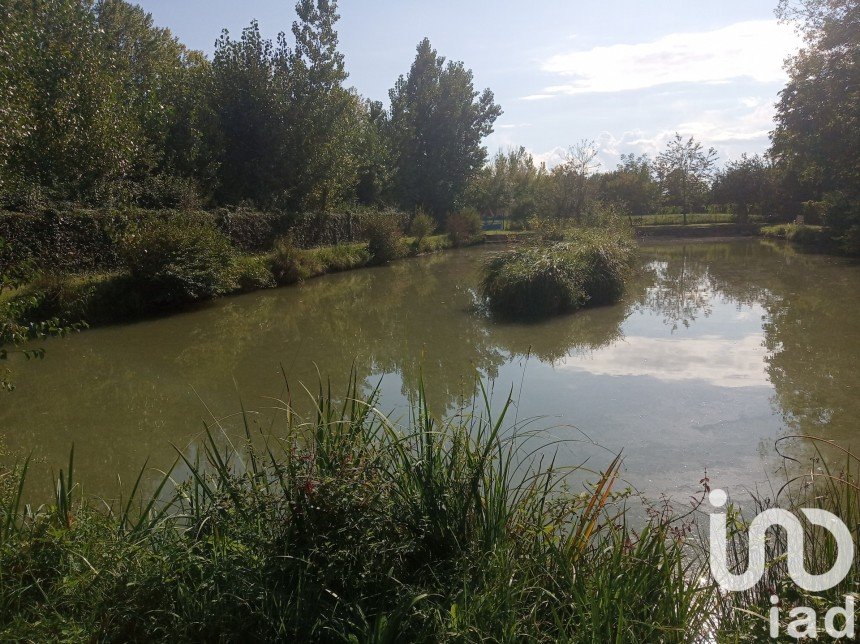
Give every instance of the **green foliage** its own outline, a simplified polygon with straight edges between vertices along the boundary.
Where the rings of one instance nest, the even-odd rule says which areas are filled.
[[[831,241],[830,234],[820,226],[799,224],[781,224],[771,226],[761,227],[761,236],[779,239],[783,239],[803,245],[818,246],[825,246]]]
[[[709,181],[717,158],[716,151],[712,148],[704,150],[703,146],[692,137],[686,140],[677,132],[674,138],[668,142],[665,150],[656,159],[656,172],[664,199],[669,203],[680,206],[686,223],[686,216],[696,204],[703,201],[709,189]]]
[[[472,73],[459,62],[448,62],[433,50],[429,40],[425,39],[417,46],[417,55],[407,77],[401,77],[390,92],[391,114],[388,128],[395,161],[395,191],[400,204],[410,210],[419,206],[440,220],[459,206],[469,181],[485,164],[487,151],[481,144],[482,139],[492,133],[492,126],[502,111],[494,102],[493,93],[488,89],[479,95],[474,89]]]
[[[420,247],[422,241],[427,237],[433,234],[436,228],[436,221],[429,215],[419,211],[414,217],[410,225],[409,231],[410,235],[416,239],[416,247]]]
[[[279,239],[269,257],[270,270],[277,284],[282,285],[293,284],[300,281],[328,273],[348,270],[368,265],[372,257],[365,244],[345,244],[330,246],[324,246],[306,250],[299,249],[290,236]]]
[[[646,155],[636,156],[632,154],[627,155],[621,154],[621,163],[617,166],[616,170],[600,175],[598,193],[600,199],[606,203],[614,204],[630,216],[644,216],[656,211],[660,198],[660,186],[654,178],[654,168],[651,159]]]
[[[383,264],[403,256],[405,252],[403,234],[397,219],[384,214],[380,214],[369,221],[366,227],[366,233],[368,241],[368,250],[375,263]]]
[[[583,224],[586,214],[591,208],[594,198],[594,188],[592,179],[599,165],[596,159],[598,151],[593,141],[584,140],[566,150],[564,161],[552,169],[545,187],[542,210],[549,215],[561,219],[572,219],[579,224]]]
[[[270,258],[270,270],[277,284],[282,285],[295,283],[302,279],[302,274],[300,252],[294,243],[292,237],[283,237],[276,242]]]
[[[499,151],[489,165],[485,167],[472,183],[470,187],[469,201],[474,204],[479,211],[494,217],[501,216],[522,222],[536,214],[541,200],[541,188],[546,176],[545,166],[536,166],[533,158],[523,146],[506,152]]]
[[[573,311],[588,305],[597,305],[613,303],[621,298],[635,258],[635,241],[627,234],[612,230],[575,229],[564,233],[565,240],[532,245],[496,255],[485,261],[481,291],[492,311],[507,316],[523,318],[535,318]]]
[[[264,255],[238,255],[234,261],[230,282],[240,291],[249,292],[273,287],[277,284],[271,268],[271,263],[268,257]]]
[[[857,234],[848,232],[855,227],[860,228],[860,130],[857,124],[857,106],[860,102],[860,40],[856,37],[860,26],[860,5],[854,0],[805,0],[790,2],[783,0],[778,13],[782,19],[798,21],[807,44],[788,63],[789,82],[780,95],[776,117],[777,126],[773,134],[771,154],[784,173],[795,178],[803,195],[799,200],[822,200],[827,193],[841,193],[854,207],[834,208],[828,222],[838,235],[847,234],[848,238]]]
[[[435,418],[421,393],[405,427],[378,413],[376,392],[363,396],[355,379],[342,397],[333,397],[322,382],[311,419],[287,412],[276,437],[257,436],[250,416],[242,413],[247,441],[237,451],[223,446],[221,425],[208,426],[197,458],[178,455],[188,479],[174,486],[168,475],[145,497],[145,469],[126,497],[108,504],[81,497],[74,483],[74,459],[58,478],[54,503],[27,507],[22,494],[28,466],[0,473],[0,638],[40,641],[62,637],[78,640],[423,641],[528,640],[541,641],[656,641],[693,639],[709,625],[711,586],[688,583],[706,572],[700,562],[683,560],[685,524],[657,515],[637,532],[625,525],[625,495],[615,491],[621,461],[617,458],[579,494],[565,491],[565,471],[541,466],[520,426],[505,419],[509,405],[493,416],[486,392],[448,418]]]
[[[731,162],[715,174],[711,195],[713,200],[719,203],[731,205],[737,223],[747,223],[752,214],[763,215],[773,198],[773,194],[776,190],[776,172],[763,157],[757,155],[750,157],[744,153],[739,160]]]
[[[500,112],[488,90],[478,97],[473,90],[471,73],[458,62],[445,67],[432,51],[434,72],[417,64],[413,86],[428,81],[427,91],[401,96],[391,111],[345,87],[347,76],[336,29],[339,18],[335,0],[299,0],[291,34],[280,33],[274,42],[263,37],[259,25],[253,21],[236,40],[223,31],[211,63],[202,53],[188,50],[166,29],[155,26],[151,14],[124,0],[6,0],[0,9],[0,208],[29,212],[68,208],[64,204],[192,210],[203,206],[242,205],[293,212],[343,210],[356,203],[377,207],[402,201],[411,211],[417,202],[427,202],[440,217],[460,198],[470,177],[482,166],[487,152],[480,144]],[[416,150],[417,135],[426,135],[427,145]],[[286,233],[280,229],[268,242]]]
[[[460,246],[468,244],[477,236],[481,234],[483,227],[483,222],[479,213],[473,209],[466,209],[449,215],[446,221],[446,230],[453,245]]]
[[[228,287],[233,258],[233,250],[227,238],[212,226],[202,223],[186,223],[174,220],[163,222],[151,222],[126,238],[123,250],[126,267],[133,282],[155,308],[212,298],[225,292]]]

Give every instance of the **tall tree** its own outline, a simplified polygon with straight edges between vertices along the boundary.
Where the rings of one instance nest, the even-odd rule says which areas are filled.
[[[47,189],[53,196],[65,199],[85,198],[100,187],[128,176],[142,154],[141,128],[126,97],[122,79],[113,71],[117,59],[98,28],[96,11],[90,0],[8,0],[4,4],[0,35],[0,110],[9,115],[10,129],[0,137],[0,162],[6,161],[0,173],[16,177],[23,183]]]
[[[545,173],[545,167],[536,165],[532,156],[523,146],[505,151],[499,151],[490,163],[476,177],[470,189],[471,201],[478,210],[491,216],[502,215],[521,221],[538,213],[538,185]]]
[[[268,202],[281,183],[277,174],[282,162],[287,114],[288,90],[291,77],[288,64],[289,51],[281,37],[277,51],[272,41],[262,38],[258,23],[254,21],[243,31],[240,40],[233,40],[225,29],[217,43],[213,63],[213,93],[210,99],[217,114],[221,143],[218,161],[220,167],[218,198],[225,203],[254,200],[261,204]]]
[[[338,36],[335,26],[339,19],[336,0],[300,0],[296,6],[298,17],[292,28],[296,44],[289,59],[292,78],[290,116],[291,169],[293,174],[291,202],[296,206],[327,210],[332,206],[352,199],[359,165],[355,152],[360,138],[363,107],[360,98],[342,86],[347,78],[343,55],[338,49]]]
[[[687,139],[676,133],[673,139],[669,141],[666,148],[657,158],[656,170],[664,197],[667,201],[681,207],[685,226],[687,222],[687,217],[695,201],[706,193],[709,187],[708,183],[717,160],[716,151],[712,148],[705,150],[700,142],[695,141],[692,136]]]
[[[583,140],[568,148],[564,161],[553,169],[551,176],[552,211],[559,217],[571,217],[578,223],[582,223],[587,207],[592,200],[593,194],[591,180],[600,165],[597,159],[598,151],[593,141]]]
[[[381,101],[364,100],[360,122],[356,153],[358,164],[355,191],[356,200],[363,205],[381,205],[390,193],[393,171],[391,160],[391,152],[386,139],[386,133],[388,125],[388,115]]]
[[[492,132],[494,122],[501,114],[501,108],[494,103],[493,93],[488,89],[480,93],[474,89],[473,74],[460,62],[447,62],[431,46],[429,39],[425,39],[418,45],[416,58],[407,77],[400,77],[390,94],[391,103],[390,134],[396,169],[395,184],[397,197],[402,205],[409,208],[422,207],[440,219],[458,206],[469,181],[486,163],[487,152],[481,141]]]
[[[759,155],[750,156],[743,154],[740,159],[731,162],[715,174],[712,190],[714,203],[729,204],[738,222],[746,222],[753,211],[762,214],[763,209],[776,187],[773,183],[771,168],[765,159]]]
[[[807,188],[808,198],[821,199],[829,193],[828,223],[860,249],[860,2],[856,0],[781,0],[777,14],[781,19],[797,21],[805,40],[805,46],[788,63],[789,82],[780,95],[771,152],[777,163],[788,172],[793,172]]]
[[[599,196],[602,201],[615,205],[628,215],[635,216],[647,215],[654,212],[660,196],[660,187],[654,178],[653,163],[647,155],[636,156],[632,153],[628,155],[622,154],[621,161],[613,171],[605,173],[600,176]]]

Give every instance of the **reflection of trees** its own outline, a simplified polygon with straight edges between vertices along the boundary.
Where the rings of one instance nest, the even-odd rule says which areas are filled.
[[[294,401],[302,398],[298,380],[315,389],[318,368],[335,393],[345,391],[349,368],[354,363],[359,381],[371,387],[382,374],[398,374],[405,394],[413,394],[423,373],[431,408],[441,414],[457,405],[459,394],[470,393],[475,375],[496,378],[511,360],[530,354],[547,363],[610,345],[621,337],[622,324],[635,309],[656,311],[671,327],[690,324],[706,315],[714,298],[724,298],[740,307],[759,304],[767,311],[765,331],[770,378],[776,390],[775,401],[795,428],[845,440],[853,435],[860,385],[859,267],[818,256],[793,254],[782,247],[742,241],[728,243],[676,244],[643,248],[643,260],[655,269],[634,279],[622,304],[591,309],[532,324],[498,323],[474,308],[482,251],[470,250],[395,263],[391,266],[328,276],[301,286],[232,298],[160,320],[90,331],[67,339],[50,351],[50,360],[33,368],[21,367],[17,390],[0,409],[0,430],[11,447],[36,448],[56,467],[63,463],[73,441],[82,471],[100,473],[104,490],[114,490],[114,472],[134,472],[150,454],[159,465],[172,460],[171,441],[181,447],[200,430],[205,411],[191,387],[218,417],[237,411],[240,394],[249,408],[266,408],[263,396],[284,396],[281,364],[292,382]]]
[[[856,310],[860,297],[860,266],[849,269],[853,275],[846,273],[846,269],[832,270],[833,266],[825,266],[814,277],[808,273],[796,274],[781,292],[782,296],[772,304],[770,317],[765,326],[767,347],[769,351],[768,370],[778,401],[787,421],[798,431],[824,436],[844,442],[855,441],[860,403],[860,354],[860,327]]]
[[[751,305],[762,300],[767,294],[767,289],[757,281],[757,270],[751,270],[750,262],[758,259],[761,253],[755,243],[700,243],[664,245],[649,249],[645,254],[646,261],[645,268],[650,283],[637,303],[637,308],[653,311],[663,316],[664,322],[675,330],[681,326],[688,328],[698,319],[712,315],[714,298],[722,296],[732,301],[738,306]],[[767,259],[765,266],[773,260]]]
[[[525,324],[498,323],[490,325],[493,342],[513,356],[534,355],[541,361],[553,363],[574,354],[596,350],[607,346],[623,337],[621,326],[629,314],[629,307],[623,304],[609,306],[586,309],[576,313],[544,321]]]
[[[701,315],[707,316],[714,297],[723,297],[739,306],[758,304],[767,311],[764,328],[769,378],[775,389],[775,403],[794,431],[821,435],[846,442],[853,439],[860,402],[860,320],[857,309],[860,298],[860,266],[829,257],[796,253],[788,246],[754,242],[731,242],[660,246],[648,250],[646,254],[656,267],[655,282],[637,305],[660,312],[673,327],[690,324]]]
[[[674,332],[680,325],[688,327],[700,316],[708,317],[711,313],[712,294],[706,265],[698,265],[685,256],[679,261],[653,261],[644,268],[653,276],[653,286],[647,289],[638,306],[659,313],[664,317],[664,323],[671,325]]]

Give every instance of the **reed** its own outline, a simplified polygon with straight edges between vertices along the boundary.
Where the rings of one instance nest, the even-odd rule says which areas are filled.
[[[407,420],[400,424],[378,410],[376,391],[364,395],[355,377],[347,392],[335,397],[323,383],[313,396],[315,413],[301,418],[291,407],[292,393],[280,406],[283,420],[277,432],[258,435],[244,410],[244,440],[232,442],[217,423],[210,426],[197,457],[178,454],[184,479],[164,475],[151,494],[143,495],[144,471],[128,493],[111,504],[80,497],[73,476],[73,458],[59,479],[53,504],[37,508],[23,503],[27,463],[0,478],[0,637],[34,641],[53,639],[97,640],[410,641],[690,641],[706,627],[713,589],[689,582],[702,574],[701,565],[686,558],[683,534],[663,515],[634,530],[626,520],[627,495],[617,491],[620,457],[577,494],[566,488],[569,472],[526,448],[527,432],[508,418],[508,404],[496,415],[484,390],[450,418],[436,418],[427,407],[423,387]]]

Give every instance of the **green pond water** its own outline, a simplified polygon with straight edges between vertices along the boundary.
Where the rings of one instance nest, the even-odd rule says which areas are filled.
[[[240,400],[261,430],[277,429],[279,400],[287,398],[284,373],[290,382],[294,406],[309,410],[301,383],[316,391],[319,373],[331,379],[333,392],[343,392],[352,363],[366,388],[381,383],[381,409],[403,415],[422,373],[432,408],[438,414],[453,413],[473,389],[476,376],[484,378],[498,408],[512,389],[515,402],[509,420],[525,421],[547,441],[562,439],[556,462],[601,468],[623,449],[625,479],[647,495],[689,496],[706,471],[713,485],[736,491],[778,488],[786,475],[774,442],[799,433],[825,437],[856,448],[860,410],[860,266],[838,258],[798,253],[790,248],[756,240],[726,242],[675,242],[641,248],[641,270],[622,303],[531,324],[498,323],[476,306],[481,260],[498,247],[462,250],[313,280],[303,285],[227,299],[166,318],[89,331],[43,344],[48,352],[44,362],[13,362],[17,391],[0,397],[0,430],[7,460],[32,452],[36,461],[34,474],[48,487],[50,472],[64,467],[74,442],[76,474],[86,493],[115,497],[119,475],[128,487],[147,458],[151,467],[169,467],[179,450],[193,455],[206,420],[220,419],[227,432],[240,431]],[[780,446],[806,468],[814,451],[810,440],[791,439]]]

